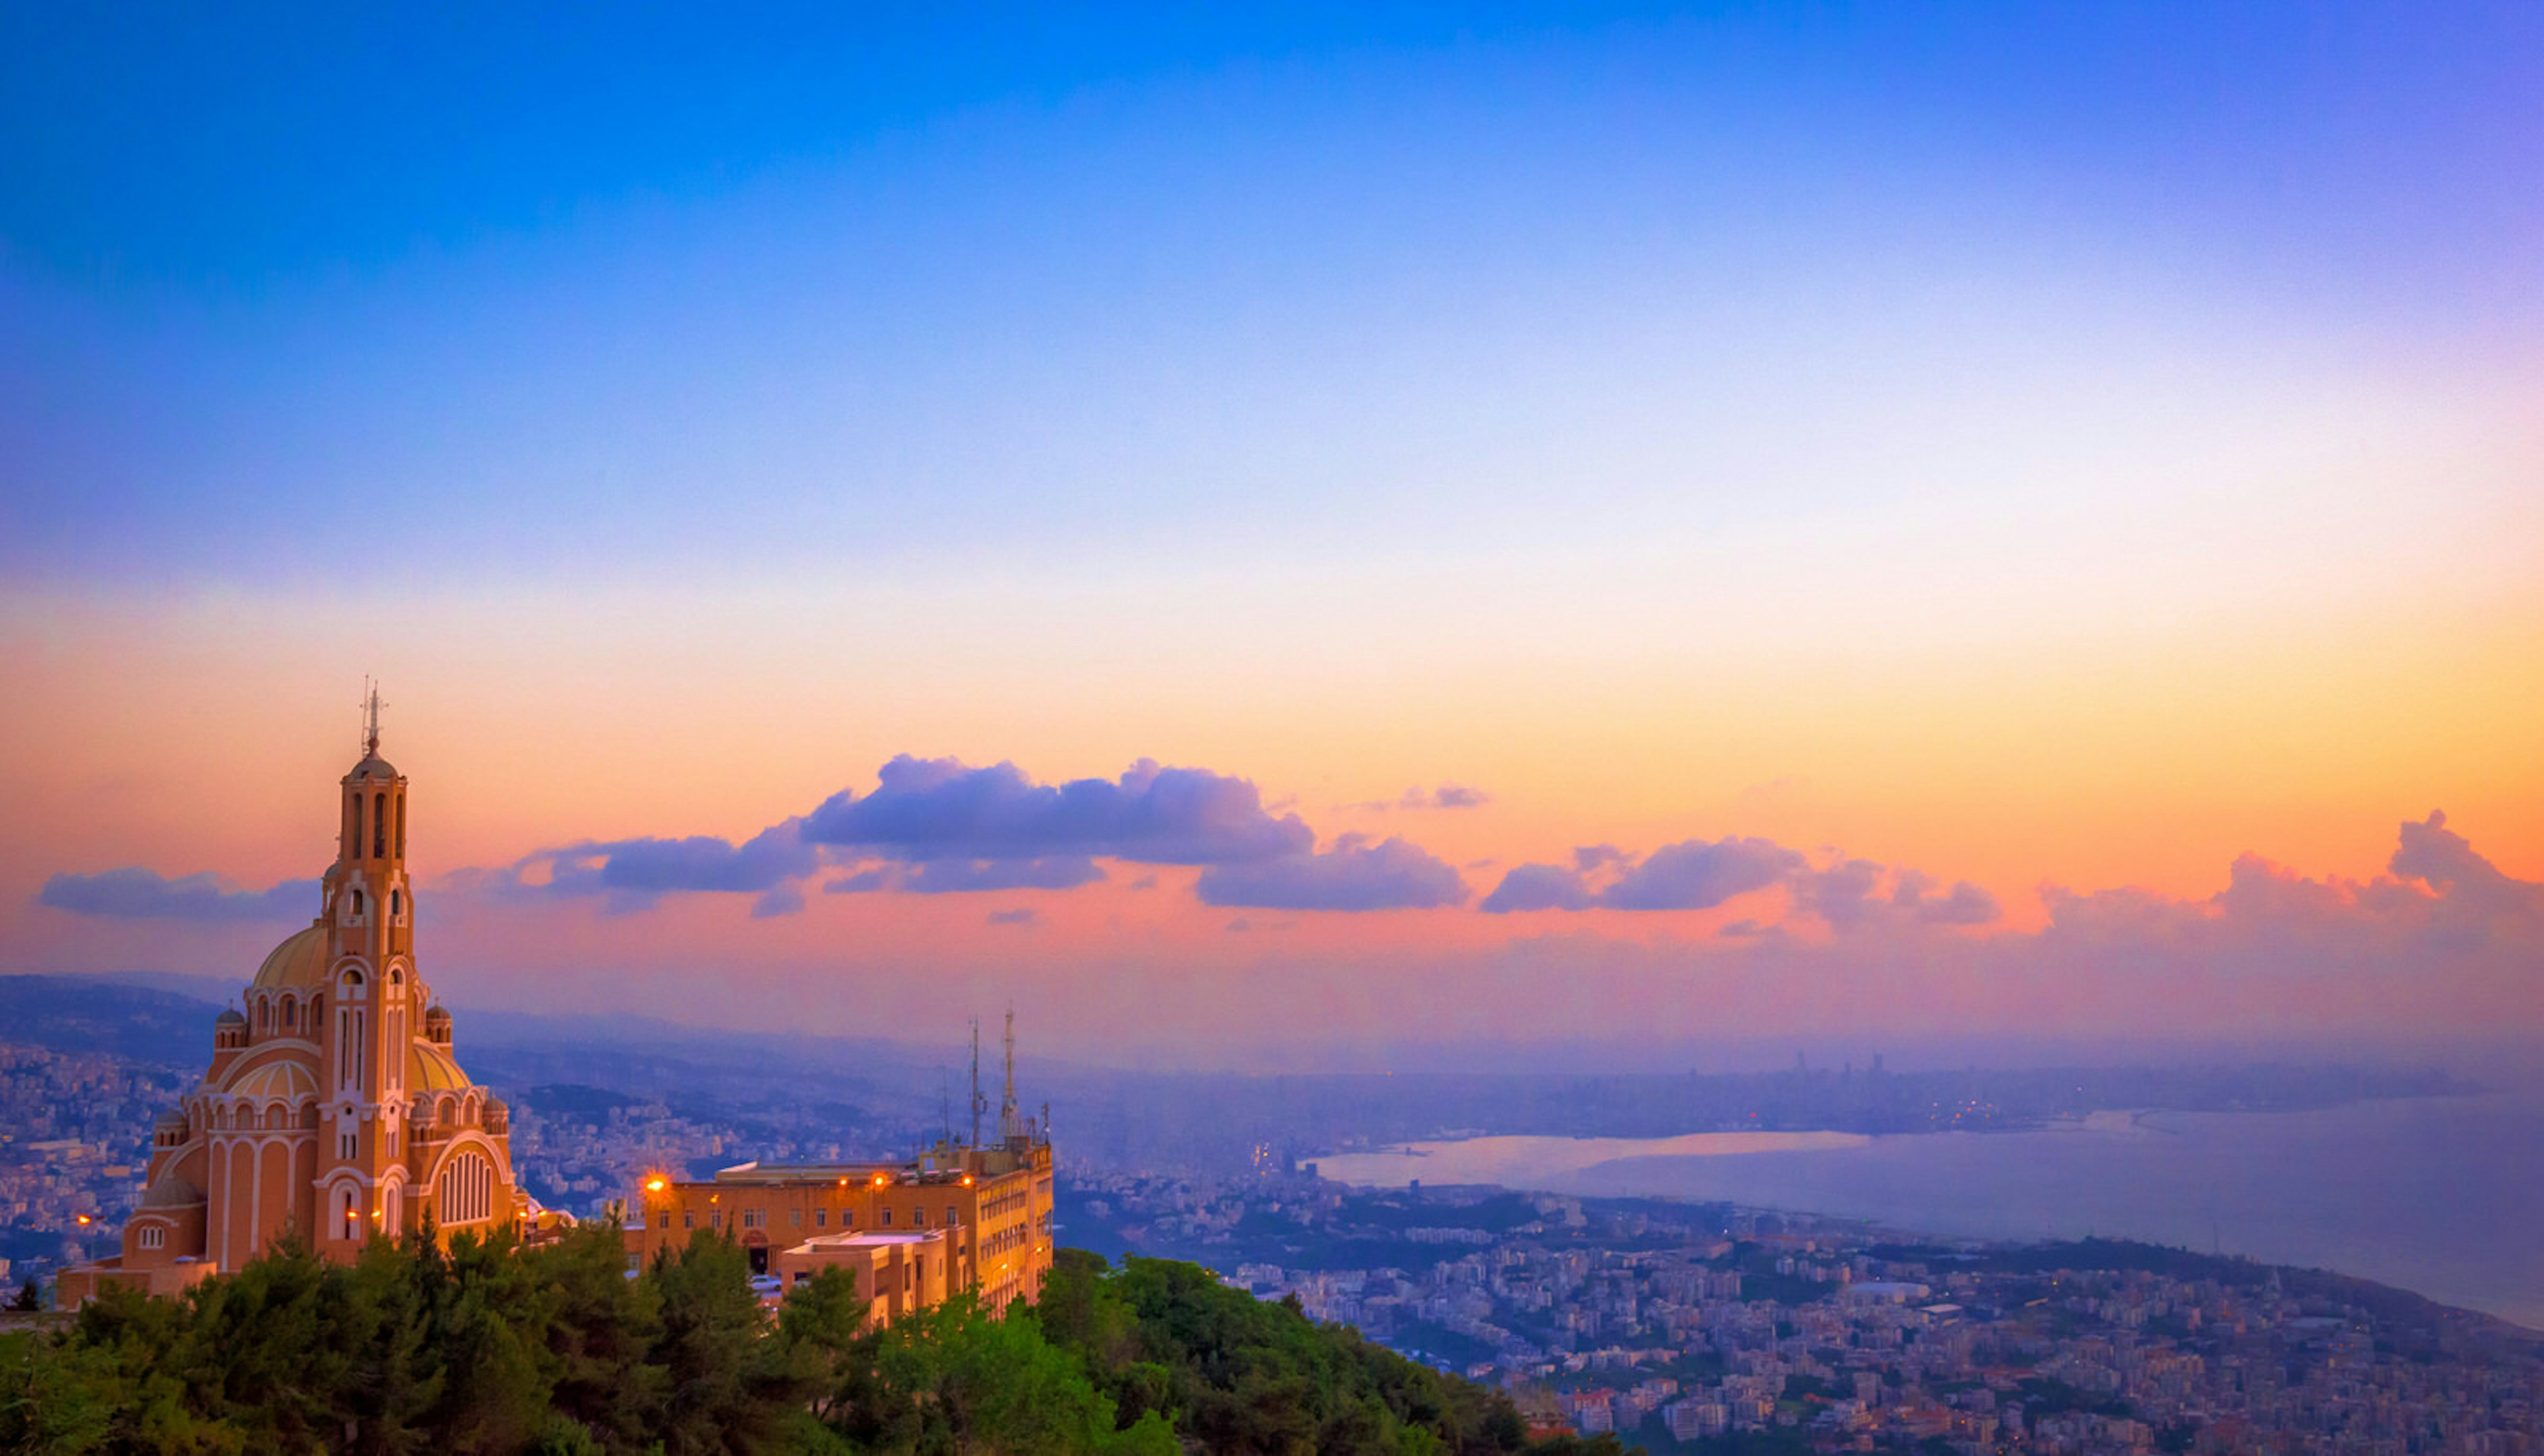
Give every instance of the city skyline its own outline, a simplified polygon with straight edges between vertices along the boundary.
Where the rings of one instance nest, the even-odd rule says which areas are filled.
[[[466,1004],[554,1011],[606,986],[628,1010],[702,1024],[907,1035],[1011,1001],[1054,1054],[1304,1066],[1417,1045],[1972,1036],[2515,1043],[2544,1032],[2544,353],[2536,18],[2511,7],[2011,16],[1949,5],[1917,13],[1403,11],[1102,22],[1098,13],[864,23],[808,13],[755,36],[653,19],[602,37],[535,18],[307,24],[14,16],[1,66],[0,414],[0,971],[163,971],[244,979],[278,930],[314,913],[325,804],[366,674],[385,682],[387,751],[418,783],[415,866],[438,983]]]

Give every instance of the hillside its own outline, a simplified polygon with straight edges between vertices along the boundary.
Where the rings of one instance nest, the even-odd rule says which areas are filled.
[[[176,1302],[118,1295],[91,1305],[62,1335],[0,1341],[0,1449],[72,1453],[117,1451],[686,1453],[1260,1453],[1326,1452],[1444,1456],[1618,1452],[1614,1441],[1530,1440],[1507,1399],[1225,1286],[1200,1266],[1144,1258],[1115,1270],[1098,1256],[1065,1250],[1041,1304],[995,1320],[962,1299],[876,1333],[855,1328],[865,1306],[845,1273],[832,1270],[790,1292],[771,1324],[761,1319],[739,1248],[710,1235],[627,1279],[616,1230],[598,1226],[525,1253],[461,1237],[446,1256],[426,1247],[376,1245],[349,1268],[288,1246]]]

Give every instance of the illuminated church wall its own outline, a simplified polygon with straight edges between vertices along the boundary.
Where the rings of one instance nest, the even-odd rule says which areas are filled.
[[[156,1124],[144,1195],[124,1231],[122,1255],[64,1272],[61,1302],[76,1303],[113,1279],[166,1292],[221,1269],[235,1269],[291,1229],[309,1236],[323,1256],[347,1262],[373,1237],[517,1227],[530,1209],[512,1177],[508,1105],[469,1079],[452,1053],[452,1023],[418,969],[413,940],[415,902],[406,869],[409,780],[379,756],[376,694],[368,705],[362,757],[341,781],[338,855],[324,877],[319,915],[266,956],[235,1007],[215,1019],[211,1062],[202,1081]]]

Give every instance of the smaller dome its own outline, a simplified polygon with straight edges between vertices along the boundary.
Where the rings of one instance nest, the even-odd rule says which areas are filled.
[[[140,1207],[146,1209],[175,1208],[203,1203],[204,1195],[192,1182],[181,1176],[171,1174],[151,1184],[140,1201]]]
[[[247,1023],[245,1016],[237,1009],[224,1009],[216,1017],[215,1027],[234,1025],[244,1027]]]
[[[154,1121],[154,1130],[184,1130],[190,1125],[188,1116],[182,1109],[171,1108],[161,1112]]]
[[[262,1061],[241,1072],[235,1072],[222,1091],[230,1094],[258,1100],[295,1101],[304,1097],[315,1098],[320,1091],[316,1076],[300,1061],[308,1052],[286,1050],[285,1054],[275,1060]]]
[[[447,1052],[428,1042],[415,1042],[411,1049],[409,1067],[409,1087],[414,1091],[427,1092],[463,1091],[473,1085]]]
[[[400,776],[395,768],[373,752],[364,758],[347,774],[348,780],[368,780],[393,781]]]
[[[450,1014],[443,1007],[437,1003],[429,1008],[425,1014],[426,1024],[446,1024],[451,1020]]]

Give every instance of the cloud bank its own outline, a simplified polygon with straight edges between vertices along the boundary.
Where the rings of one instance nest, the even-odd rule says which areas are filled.
[[[1717,841],[1692,840],[1666,846],[1639,859],[1606,844],[1575,849],[1570,865],[1536,862],[1513,867],[1478,908],[1489,914],[1515,914],[1548,911],[1698,911],[1713,909],[1743,895],[1781,886],[1790,891],[1794,908],[1843,934],[1904,925],[1976,927],[1995,923],[2003,913],[1994,895],[1964,880],[1938,897],[1934,878],[1912,869],[1893,869],[1869,860],[1849,858],[1815,869],[1801,852],[1758,837],[1727,837]],[[1754,935],[1762,928],[1744,921],[1740,933]]]
[[[40,905],[90,918],[180,921],[206,924],[305,921],[317,913],[322,898],[318,879],[284,881],[261,892],[242,889],[207,871],[170,879],[140,866],[126,866],[96,873],[57,873],[49,877],[35,898]]]
[[[1115,780],[1083,779],[1053,785],[1036,784],[1010,763],[975,769],[953,760],[923,760],[904,755],[883,766],[876,790],[861,797],[844,789],[818,807],[804,823],[805,840],[906,860],[951,859],[999,860],[1053,856],[1107,857],[1142,863],[1214,865],[1266,859],[1308,851],[1315,838],[1297,815],[1271,816],[1252,782],[1203,769],[1166,768],[1143,759]]]
[[[1393,909],[1432,909],[1464,904],[1471,890],[1456,869],[1401,837],[1374,843],[1365,836],[1345,834],[1327,850],[1249,863],[1215,866],[1205,871],[1195,886],[1203,903],[1217,907],[1364,912]]]
[[[1456,871],[1410,842],[1346,836],[1320,853],[1312,828],[1296,814],[1271,812],[1249,779],[1141,760],[1117,778],[1038,784],[1010,762],[985,768],[903,755],[882,766],[873,792],[838,791],[806,815],[783,822],[739,845],[714,837],[588,842],[541,851],[502,870],[462,872],[451,886],[506,896],[600,897],[611,914],[645,911],[669,893],[755,894],[755,918],[791,915],[806,907],[805,882],[827,872],[824,894],[962,894],[1026,890],[1067,891],[1109,878],[1097,860],[1203,867],[1197,890],[1204,904],[1356,912],[1464,904],[1471,891]],[[1483,802],[1477,791],[1445,784],[1424,799],[1443,808]]]

